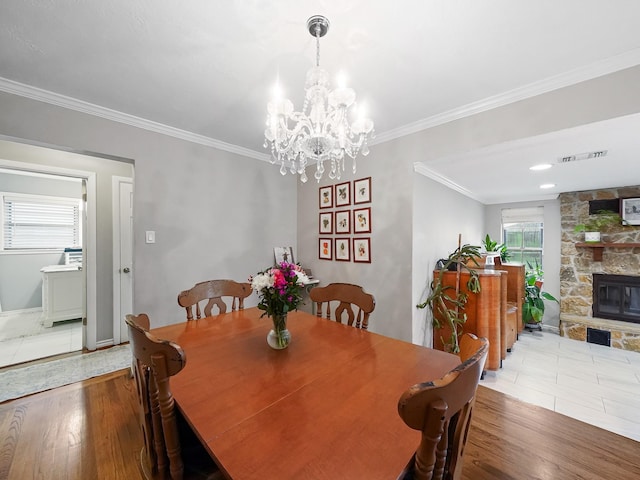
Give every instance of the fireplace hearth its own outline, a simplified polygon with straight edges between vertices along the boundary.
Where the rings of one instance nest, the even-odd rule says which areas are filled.
[[[603,274],[593,273],[593,317],[603,318],[640,324],[640,276]]]

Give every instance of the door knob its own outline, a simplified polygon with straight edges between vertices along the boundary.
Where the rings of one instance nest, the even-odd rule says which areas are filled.
[[[125,267],[123,270],[124,273],[128,273],[130,272],[130,268],[129,267]]]

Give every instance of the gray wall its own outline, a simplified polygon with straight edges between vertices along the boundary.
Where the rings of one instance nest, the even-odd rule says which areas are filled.
[[[411,341],[411,292],[410,283],[412,264],[411,258],[412,214],[412,166],[398,149],[398,143],[391,142],[374,147],[368,157],[358,159],[357,175],[352,175],[350,160],[341,180],[331,181],[325,177],[319,184],[312,180],[298,186],[298,256],[305,266],[310,266],[322,285],[334,282],[346,282],[360,285],[376,297],[376,306],[369,322],[369,329],[374,332]],[[318,260],[318,207],[319,186],[341,183],[372,176],[372,202],[357,207],[371,207],[371,235],[357,235],[371,238],[371,264]],[[307,172],[312,179],[313,172]],[[337,235],[327,235],[333,239]],[[346,209],[342,207],[331,211]]]
[[[76,150],[133,159],[135,163],[134,216],[134,311],[148,313],[154,326],[184,321],[185,315],[176,302],[177,293],[199,281],[214,278],[231,278],[243,281],[251,274],[273,263],[273,247],[277,245],[296,245],[296,181],[290,177],[283,178],[272,165],[223,151],[5,93],[0,93],[0,134]],[[109,201],[98,202],[109,210],[99,222],[98,243],[99,256],[98,273],[98,342],[107,342],[112,338],[111,175],[103,180],[108,183]],[[85,170],[99,170],[101,164],[92,165],[88,157],[58,152],[52,164]],[[156,230],[156,244],[144,244],[145,230]],[[127,170],[112,175],[131,176],[131,165],[113,161]],[[21,161],[44,161],[24,154]],[[110,225],[108,232],[99,229],[104,220]],[[244,304],[250,306],[257,302],[255,294]],[[98,173],[98,190],[103,182]]]
[[[414,180],[413,227],[413,290],[412,305],[424,302],[429,290],[429,286],[432,280],[436,261],[441,258],[445,258],[458,247],[458,236],[461,235],[461,244],[480,245],[480,240],[483,236],[485,216],[484,206],[480,203],[456,192],[422,175],[416,174]],[[413,308],[413,330],[412,341],[418,344],[432,346],[431,313],[429,309],[422,309]],[[444,204],[447,208],[437,208]]]
[[[42,306],[42,275],[39,270],[44,266],[64,263],[64,255],[60,253],[0,253],[0,303],[3,311],[37,308]],[[0,192],[7,193],[14,193],[35,194],[62,197],[68,197],[80,199],[82,193],[81,182],[57,179],[51,177],[47,178],[0,172]]]

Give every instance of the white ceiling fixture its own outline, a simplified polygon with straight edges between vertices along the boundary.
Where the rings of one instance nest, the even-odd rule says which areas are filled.
[[[535,171],[539,171],[546,170],[552,167],[552,165],[547,163],[543,164],[539,164],[529,167],[530,170]]]
[[[320,38],[326,34],[329,28],[329,21],[325,16],[316,15],[309,18],[307,22],[308,31],[316,40],[316,65],[307,72],[305,86],[305,99],[301,112],[295,112],[292,101],[282,97],[280,86],[276,86],[275,97],[267,104],[268,114],[265,132],[265,148],[271,147],[272,163],[279,163],[282,176],[289,170],[292,174],[298,173],[303,183],[307,181],[306,168],[308,164],[316,164],[315,178],[319,182],[325,171],[324,161],[330,162],[329,179],[339,179],[344,169],[345,154],[352,158],[352,170],[356,173],[356,157],[361,152],[365,157],[369,151],[367,143],[368,137],[373,134],[373,122],[366,117],[363,107],[357,108],[355,90],[345,87],[342,81],[335,90],[331,90],[328,72],[320,67]],[[352,123],[349,118],[351,112],[356,113],[357,117]]]
[[[558,163],[565,163],[595,158],[601,158],[606,156],[609,150],[598,150],[600,151],[587,152],[578,154],[570,155],[558,158]]]

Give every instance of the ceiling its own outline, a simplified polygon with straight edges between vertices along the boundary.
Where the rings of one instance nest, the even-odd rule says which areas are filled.
[[[468,114],[629,67],[640,64],[640,3],[635,0],[543,0],[524,2],[509,0],[405,0],[401,2],[374,0],[191,0],[185,3],[172,0],[1,0],[0,5],[0,89],[263,159],[263,134],[267,102],[277,78],[298,109],[302,105],[304,75],[315,59],[315,41],[306,30],[306,19],[315,14],[327,15],[332,25],[321,41],[320,64],[332,74],[344,71],[376,125],[378,143]],[[640,169],[635,168],[640,150],[639,119],[636,115],[619,119],[428,162],[417,169],[486,204],[556,197],[557,192],[640,184]],[[555,165],[551,170],[531,174],[529,165],[595,150],[608,150],[606,157]],[[510,191],[503,180],[498,192],[491,180],[518,178],[518,187]],[[482,166],[472,178],[461,170],[482,160]],[[557,187],[541,193],[539,184],[552,181]]]

